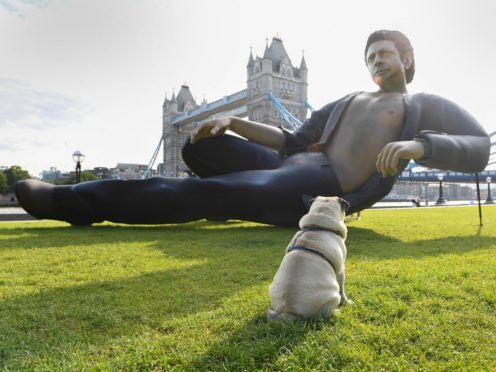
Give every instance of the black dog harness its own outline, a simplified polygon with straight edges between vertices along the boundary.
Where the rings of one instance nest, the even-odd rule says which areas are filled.
[[[336,269],[331,261],[320,252],[306,247],[301,245],[296,245],[296,241],[307,231],[328,231],[333,233],[343,238],[342,234],[338,231],[325,229],[318,227],[307,227],[300,230],[294,238],[291,244],[287,249],[286,254],[294,250],[307,251],[318,255],[325,259],[329,263],[333,269],[335,273],[337,273]]]

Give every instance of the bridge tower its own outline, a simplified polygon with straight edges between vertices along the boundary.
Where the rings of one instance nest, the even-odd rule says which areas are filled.
[[[190,133],[194,129],[194,125],[182,126],[173,126],[173,120],[179,115],[190,111],[199,107],[196,103],[190,90],[188,85],[183,84],[177,96],[173,93],[171,99],[165,98],[163,106],[163,141],[164,145],[163,162],[159,171],[160,174],[170,177],[176,177],[182,174],[185,166],[181,156],[181,149]]]
[[[215,117],[230,115],[241,117],[275,126],[283,126],[283,121],[269,98],[269,92],[293,115],[301,122],[305,121],[307,109],[306,105],[308,84],[307,79],[308,69],[303,55],[299,67],[293,65],[283,45],[282,39],[276,35],[269,46],[267,40],[263,57],[258,56],[254,58],[251,49],[247,67],[247,87],[243,90],[224,97],[211,103],[207,103],[205,99],[198,105],[194,99],[188,85],[183,84],[177,96],[173,93],[169,100],[166,95],[163,105],[163,163],[159,165],[159,174],[169,177],[181,177],[186,175],[187,168],[181,157],[181,149],[188,136],[196,127],[200,123]]]
[[[276,126],[280,126],[282,121],[275,108],[267,98],[270,91],[280,101],[283,106],[302,122],[306,117],[307,109],[305,103],[307,100],[307,90],[308,86],[307,77],[308,71],[304,57],[303,55],[299,68],[293,65],[283,45],[282,39],[277,37],[273,37],[270,47],[268,44],[268,39],[263,57],[253,57],[251,50],[247,67],[247,95],[249,99],[248,106],[248,119]]]

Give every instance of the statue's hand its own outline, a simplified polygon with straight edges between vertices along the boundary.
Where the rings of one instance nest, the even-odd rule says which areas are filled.
[[[413,159],[415,160],[421,158],[424,154],[424,147],[421,142],[412,140],[410,141],[402,141],[392,142],[385,145],[378,155],[376,165],[377,171],[381,173],[384,178],[390,175],[395,175],[398,171],[398,164],[400,159]]]
[[[197,141],[201,139],[217,136],[224,134],[227,129],[229,129],[231,122],[230,118],[221,118],[223,119],[218,119],[205,122],[200,125],[192,132],[190,141],[193,145]]]

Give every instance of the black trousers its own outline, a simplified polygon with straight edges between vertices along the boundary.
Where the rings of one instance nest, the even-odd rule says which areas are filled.
[[[142,180],[102,180],[83,183],[66,188],[56,188],[56,199],[68,209],[66,221],[76,224],[86,224],[106,220],[123,223],[140,224],[181,223],[205,218],[222,220],[238,219],[284,226],[295,226],[307,210],[303,199],[304,195],[314,197],[319,195],[342,196],[339,183],[325,155],[321,153],[299,153],[288,157],[284,157],[261,145],[231,135],[224,135],[198,141],[194,145],[188,142],[184,146],[182,154],[187,165],[199,177],[177,178],[166,178],[158,177]]]

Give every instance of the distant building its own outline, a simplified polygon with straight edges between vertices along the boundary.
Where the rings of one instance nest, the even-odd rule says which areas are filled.
[[[96,167],[92,169],[94,170],[86,170],[86,171],[91,173],[98,179],[111,179],[112,177],[112,173],[110,169],[106,167]]]
[[[269,47],[267,42],[263,57],[253,57],[251,50],[246,68],[247,72],[247,86],[244,90],[222,98],[209,104],[205,98],[199,105],[195,100],[188,85],[183,84],[177,95],[173,94],[169,100],[166,96],[163,106],[163,163],[159,166],[160,174],[170,177],[179,177],[186,176],[189,171],[181,156],[181,149],[188,137],[198,124],[211,118],[231,115],[241,117],[275,126],[280,126],[284,123],[269,98],[269,92],[273,94],[288,111],[302,122],[306,118],[307,108],[307,81],[308,69],[303,55],[299,67],[293,65],[283,45],[282,38],[274,37]],[[185,121],[186,125],[178,125],[177,120],[194,116],[198,115],[201,119],[197,121]],[[229,98],[236,99],[237,103],[242,102],[242,106],[238,105],[230,106]],[[202,116],[202,112],[210,114]]]
[[[143,177],[147,168],[147,165],[140,164],[118,163],[115,168],[111,168],[110,171],[111,178],[118,179],[138,179]],[[150,176],[157,174],[154,170]]]
[[[91,170],[89,169],[84,169],[83,172],[87,172],[93,174],[98,179],[140,179],[144,174],[148,165],[124,163],[118,163],[115,168],[100,167],[96,167]],[[58,170],[56,167],[52,167],[48,170],[43,171],[40,175],[40,179],[45,182],[53,184],[63,184],[72,177],[73,180],[75,177],[75,171],[66,172]],[[150,176],[156,175],[157,171],[151,170]]]
[[[41,181],[53,184],[63,184],[66,180],[70,178],[71,174],[70,172],[63,172],[59,170],[55,167],[50,167],[50,169],[48,170],[44,170],[40,175],[40,177]]]

